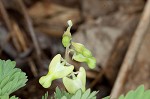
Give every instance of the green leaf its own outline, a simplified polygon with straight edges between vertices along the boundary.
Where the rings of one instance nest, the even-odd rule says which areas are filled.
[[[57,87],[56,88],[56,94],[57,98],[61,98],[62,97],[62,93],[60,89]]]
[[[134,99],[134,90],[133,92],[132,90],[128,92],[124,99]]]
[[[10,93],[7,92],[10,91],[11,86],[13,86],[13,82],[7,82],[7,85],[3,88],[2,89],[2,94],[8,93],[9,95]]]
[[[82,99],[87,99],[87,98],[90,94],[91,90],[89,89],[85,91],[81,98]]]
[[[90,99],[96,99],[96,96],[95,96]]]
[[[128,92],[125,96],[123,95],[120,96],[119,99],[150,99],[150,90],[148,90],[144,91],[144,86],[142,85],[140,86],[135,90],[132,90]]]
[[[9,99],[9,95],[7,94],[0,96],[0,99]]]
[[[56,90],[58,91],[55,91],[54,95],[54,99],[96,99],[96,94],[99,93],[95,91],[91,93],[90,94],[90,89],[89,89],[84,92],[81,91],[81,89],[77,90],[75,94],[71,94],[65,91],[61,90],[57,87]],[[53,99],[53,97],[50,98]]]
[[[118,98],[120,99],[124,99],[124,95],[122,95]]]
[[[104,99],[110,99],[110,96],[106,96],[108,97],[101,98]]]
[[[8,81],[9,83],[9,78],[11,77],[8,76],[6,77],[1,81],[0,86],[1,90],[7,83]]]
[[[19,69],[17,68],[15,68],[16,63],[14,62],[16,61],[6,60],[8,61],[2,60],[0,60],[0,96],[4,96],[5,94],[9,94],[8,95],[20,88],[24,86],[27,81],[27,79],[26,74]],[[15,99],[13,96],[12,99]]]
[[[142,96],[144,92],[144,85],[139,86],[137,89],[136,89],[134,93],[134,97],[136,97],[136,99],[142,99]]]
[[[64,99],[64,95],[67,99],[71,99],[72,95],[71,94],[67,92],[62,90],[62,92],[57,86],[54,94],[54,99],[62,99],[62,96]],[[51,98],[53,99],[52,96]]]
[[[62,93],[68,98],[66,99],[71,99],[72,96],[73,95],[65,91]]]
[[[71,99],[80,99],[81,97],[82,92],[80,88],[80,91],[79,89]]]
[[[150,99],[150,90],[146,90],[148,91],[145,91],[142,97],[142,99]]]
[[[68,99],[66,98],[68,97],[64,96],[60,99]]]
[[[43,97],[42,95],[42,99],[48,99],[48,93],[47,91]]]
[[[99,91],[93,91],[89,96],[87,99],[91,99],[91,98],[95,97],[98,92]]]

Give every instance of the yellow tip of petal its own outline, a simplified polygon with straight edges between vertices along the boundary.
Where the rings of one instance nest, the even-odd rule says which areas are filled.
[[[52,82],[52,78],[47,76],[43,76],[39,79],[39,83],[45,88],[49,88],[50,87]]]

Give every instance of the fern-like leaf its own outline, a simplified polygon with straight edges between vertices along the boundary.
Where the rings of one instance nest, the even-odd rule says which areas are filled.
[[[106,96],[108,97],[101,98],[104,99],[110,99],[110,96]]]
[[[47,91],[43,97],[42,95],[42,99],[48,99],[48,93]]]
[[[92,90],[88,89],[84,92],[83,93],[81,89],[77,91],[76,92],[75,94],[71,94],[65,91],[61,91],[57,86],[55,93],[54,92],[54,97],[51,97],[51,99],[96,99],[96,94],[99,92],[95,91],[91,92],[91,91]]]

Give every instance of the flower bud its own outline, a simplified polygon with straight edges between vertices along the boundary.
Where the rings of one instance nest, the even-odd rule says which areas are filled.
[[[62,39],[62,43],[64,47],[66,47],[70,45],[70,42],[72,38],[71,35],[70,30],[72,26],[72,21],[70,20],[67,22],[69,26],[65,32],[64,33]]]
[[[62,39],[62,43],[64,47],[68,47],[66,46],[70,45],[70,40],[72,39],[68,36],[64,36]]]
[[[89,58],[88,59],[86,62],[89,67],[89,68],[94,69],[96,66],[96,59],[93,57]]]
[[[77,53],[82,53],[85,48],[83,44],[72,42],[72,46],[74,47],[75,51],[79,52]]]
[[[84,62],[88,61],[86,57],[85,58],[82,54],[76,53],[78,54],[74,54],[72,58],[73,59],[76,61],[80,62]]]
[[[83,51],[83,55],[86,57],[92,57],[92,53],[87,49],[85,48]]]
[[[73,56],[72,59],[78,62],[85,62],[88,66],[89,68],[94,69],[96,66],[96,59],[93,57],[88,53],[89,54],[83,53],[85,54],[84,55],[82,54],[76,52]],[[85,55],[86,54],[86,56],[83,56]],[[87,50],[87,52],[88,52],[88,51]],[[89,57],[86,57],[87,56]]]

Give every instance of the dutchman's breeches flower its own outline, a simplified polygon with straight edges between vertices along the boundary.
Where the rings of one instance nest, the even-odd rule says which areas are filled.
[[[46,88],[50,87],[53,80],[57,79],[62,78],[63,82],[63,83],[65,87],[69,93],[64,93],[64,96],[60,97],[60,92],[62,91],[56,89],[56,94],[55,98],[59,99],[61,98],[61,99],[96,99],[96,96],[95,96],[97,92],[96,92],[89,94],[90,90],[85,91],[86,89],[86,72],[84,68],[82,67],[80,67],[79,71],[75,72],[73,72],[74,66],[66,62],[70,60],[70,56],[72,56],[72,60],[74,60],[78,62],[83,62],[87,64],[89,68],[94,69],[96,65],[96,60],[93,56],[90,50],[89,50],[82,44],[74,42],[72,42],[72,38],[70,30],[71,30],[72,25],[73,25],[71,20],[70,20],[66,23],[68,23],[68,27],[66,31],[64,33],[62,37],[62,43],[65,48],[66,48],[65,55],[65,59],[62,58],[60,54],[57,54],[52,60],[49,66],[49,70],[47,74],[39,79],[39,83],[45,88]],[[59,98],[57,96],[58,93]],[[68,95],[68,97],[66,96],[65,95]],[[88,98],[88,94],[89,96],[89,98]],[[72,98],[69,97],[71,96]],[[82,98],[81,96],[82,94]]]
[[[84,92],[86,88],[85,89],[86,81],[86,73],[84,68],[82,67],[80,67],[79,72],[76,78],[75,74],[72,78],[73,79],[66,77],[64,77],[63,80],[64,85],[68,92],[73,94],[78,90],[80,89]]]
[[[60,54],[57,54],[52,60],[49,66],[49,70],[46,76],[42,76],[39,81],[40,84],[45,88],[46,88],[50,87],[53,80],[65,77],[71,73],[72,71],[73,73],[74,66],[73,65],[67,66],[66,67],[64,62],[61,62],[62,58]]]

